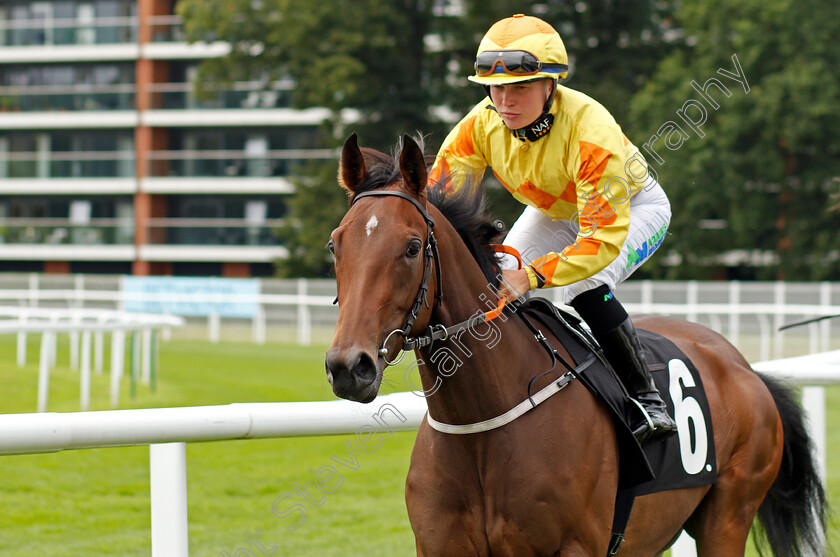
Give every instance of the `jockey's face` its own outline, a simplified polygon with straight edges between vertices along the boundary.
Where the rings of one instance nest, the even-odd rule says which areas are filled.
[[[536,81],[490,86],[491,99],[507,127],[511,129],[519,129],[532,123],[541,115],[551,87],[551,81],[547,79]]]

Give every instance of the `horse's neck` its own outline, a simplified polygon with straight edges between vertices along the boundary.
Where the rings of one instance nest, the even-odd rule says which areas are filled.
[[[428,393],[427,400],[432,418],[448,423],[470,423],[487,419],[507,411],[522,400],[529,379],[540,365],[547,367],[549,360],[533,336],[515,315],[506,314],[486,323],[480,323],[466,329],[444,341],[435,343],[422,354],[421,373],[424,389]],[[441,260],[443,288],[443,300],[432,316],[432,324],[453,325],[496,306],[497,297],[467,248],[453,230],[454,238],[441,238]]]

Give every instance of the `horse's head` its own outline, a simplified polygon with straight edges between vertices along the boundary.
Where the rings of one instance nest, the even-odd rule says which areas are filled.
[[[338,289],[339,313],[334,339],[326,355],[326,374],[335,394],[341,398],[370,403],[378,393],[387,358],[401,349],[402,329],[406,334],[415,323],[410,314],[417,312],[416,327],[426,326],[431,311],[426,303],[414,303],[422,297],[421,284],[434,289],[431,256],[428,246],[431,224],[427,221],[426,196],[427,171],[422,150],[410,136],[404,136],[397,163],[384,154],[367,149],[361,150],[353,133],[344,144],[339,167],[339,183],[351,193],[351,207],[332,234],[328,245],[335,257],[335,270]]]

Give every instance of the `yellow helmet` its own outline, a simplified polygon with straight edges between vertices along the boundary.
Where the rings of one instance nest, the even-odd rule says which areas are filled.
[[[485,85],[497,85],[514,83],[544,78],[555,79],[566,77],[568,69],[568,58],[565,47],[557,31],[549,24],[539,18],[517,14],[511,17],[498,21],[487,32],[480,43],[477,52],[474,75],[467,77],[471,81]]]

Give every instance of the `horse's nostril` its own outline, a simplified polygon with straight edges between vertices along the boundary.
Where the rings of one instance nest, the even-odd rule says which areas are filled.
[[[376,379],[377,375],[376,365],[372,359],[368,354],[365,353],[360,356],[359,361],[355,369],[355,373],[357,380],[360,385],[366,386],[372,383]]]
[[[378,372],[374,358],[366,352],[354,350],[345,351],[338,349],[330,349],[327,353],[325,364],[327,378],[335,394],[340,397],[363,402],[367,402],[375,398],[378,387]]]

